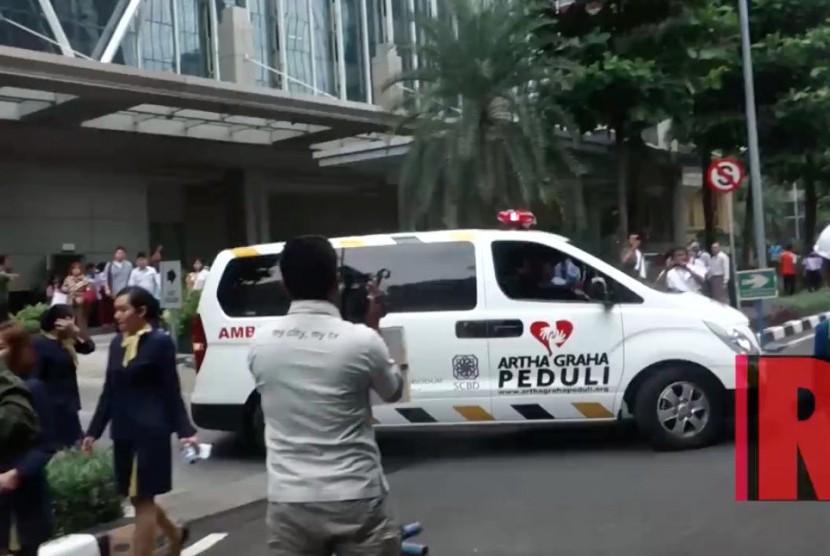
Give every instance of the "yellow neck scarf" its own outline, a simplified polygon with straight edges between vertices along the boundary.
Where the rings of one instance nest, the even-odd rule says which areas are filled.
[[[125,367],[136,357],[140,338],[147,333],[152,332],[152,327],[148,325],[146,326],[134,334],[123,336],[121,345],[124,350],[124,354],[122,363]]]
[[[78,358],[77,353],[75,347],[75,339],[61,339],[55,334],[44,331],[42,331],[42,334],[47,337],[60,343],[63,348],[70,354],[76,367],[77,367],[78,363]]]

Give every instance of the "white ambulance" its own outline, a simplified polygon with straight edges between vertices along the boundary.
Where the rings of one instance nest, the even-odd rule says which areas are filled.
[[[407,354],[408,393],[401,403],[375,406],[373,415],[378,428],[513,424],[535,422],[593,423],[633,417],[643,435],[658,449],[689,449],[711,444],[720,439],[733,398],[736,354],[757,354],[761,349],[742,312],[697,294],[661,292],[570,244],[565,237],[539,231],[510,229],[401,233],[332,239],[346,266],[366,274],[390,271],[382,285],[388,296],[389,313],[380,325],[402,328]],[[283,243],[229,249],[218,254],[204,288],[193,330],[197,379],[191,398],[193,420],[204,430],[241,431],[258,446],[263,442],[262,417],[253,381],[245,363],[250,342],[258,327],[287,312],[289,301],[281,288],[279,262]]]

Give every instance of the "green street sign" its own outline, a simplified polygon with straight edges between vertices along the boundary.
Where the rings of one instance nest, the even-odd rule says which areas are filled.
[[[738,296],[743,301],[748,301],[774,298],[778,297],[777,275],[775,269],[768,268],[764,269],[738,271],[736,274]]]

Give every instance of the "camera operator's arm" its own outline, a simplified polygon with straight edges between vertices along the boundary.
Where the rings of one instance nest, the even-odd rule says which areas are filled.
[[[399,401],[403,395],[404,383],[403,377],[399,370],[397,365],[391,357],[388,348],[380,335],[376,332],[371,334],[371,338],[369,346],[369,371],[371,387],[380,397],[384,402],[391,403]]]
[[[371,388],[376,391],[383,401],[390,403],[398,402],[403,394],[404,380],[396,363],[391,357],[389,350],[379,332],[380,321],[386,314],[387,310],[384,293],[377,286],[372,280],[366,285],[369,296],[369,304],[366,319],[366,325],[373,329],[369,342],[369,363]]]

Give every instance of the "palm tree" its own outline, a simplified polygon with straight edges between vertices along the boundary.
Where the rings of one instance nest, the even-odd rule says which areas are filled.
[[[448,0],[448,7],[452,17],[416,18],[425,39],[415,48],[422,67],[404,71],[385,84],[385,88],[403,85],[413,92],[397,106],[406,114],[394,132],[411,133],[412,139],[400,178],[401,226],[412,229],[428,215],[441,215],[441,225],[450,228],[493,222],[497,208],[528,208],[540,204],[556,206],[557,193],[551,172],[551,150],[566,160],[564,153],[555,148],[553,130],[546,129],[550,112],[557,109],[547,100],[556,97],[540,89],[558,86],[569,65],[551,63],[550,51],[542,58],[544,46],[539,37],[552,35],[537,32],[551,21],[532,1],[490,0]]]

